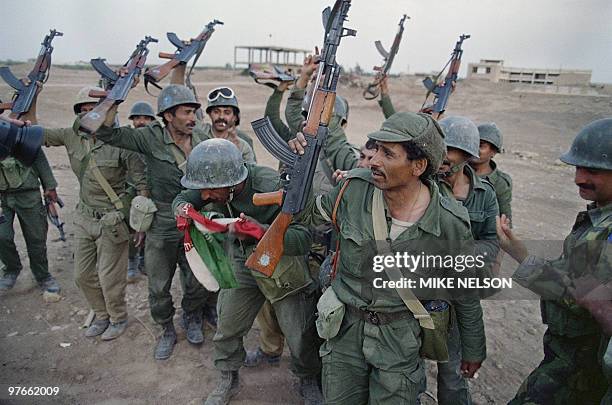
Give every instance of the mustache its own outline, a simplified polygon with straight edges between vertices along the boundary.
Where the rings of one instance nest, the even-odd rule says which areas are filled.
[[[576,185],[578,186],[578,187],[583,189],[590,190],[595,190],[596,188],[595,186],[590,184],[581,183]]]
[[[221,118],[216,120],[215,119],[214,124],[222,123],[228,125],[228,122],[224,119]]]
[[[372,174],[375,174],[385,177],[385,174],[379,170],[375,169],[370,168],[372,169],[371,170]]]

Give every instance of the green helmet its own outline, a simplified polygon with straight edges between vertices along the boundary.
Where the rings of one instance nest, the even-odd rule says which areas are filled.
[[[397,112],[384,121],[380,130],[376,132],[369,134],[368,138],[378,141],[385,142],[401,142],[412,141],[418,145],[424,152],[430,166],[435,172],[441,164],[446,152],[446,148],[444,142],[444,133],[436,121],[429,114],[406,112]]]
[[[166,110],[179,105],[188,105],[199,109],[201,105],[196,99],[192,91],[185,86],[173,84],[164,88],[160,93],[157,101],[158,111],[157,115],[161,117]]]
[[[181,182],[182,186],[188,189],[210,189],[230,187],[237,185],[246,179],[248,172],[241,153],[233,143],[227,140],[220,138],[212,138],[204,141],[198,144],[192,151],[187,159],[186,168],[186,174],[182,177]]]
[[[347,122],[348,122],[349,112],[349,105],[346,99],[338,95],[336,95],[334,109],[334,114],[340,117],[342,125],[342,121]]]
[[[467,118],[459,116],[450,116],[438,121],[445,134],[445,142],[447,147],[452,147],[463,151],[476,158],[479,158],[479,146],[480,138],[478,129],[474,123]]]
[[[235,125],[238,126],[240,123],[240,111],[238,102],[234,90],[228,87],[219,87],[210,91],[207,96],[208,103],[206,110],[207,115],[213,107],[232,107],[237,118]]]
[[[154,120],[157,119],[152,106],[147,102],[142,101],[134,104],[131,109],[129,115],[128,119],[132,119],[135,116],[146,116],[150,117]]]
[[[94,98],[89,96],[90,91],[94,90],[95,91],[102,91],[103,93],[104,89],[94,86],[87,86],[80,89],[76,96],[75,101],[73,105],[73,110],[75,114],[80,114],[80,108],[82,104],[94,103],[98,103],[100,99]]]
[[[594,121],[583,128],[576,136],[570,149],[565,153],[560,156],[560,160],[567,164],[591,169],[612,170],[612,118],[607,118]]]
[[[480,140],[488,142],[496,148],[498,153],[502,151],[503,143],[503,137],[501,132],[495,123],[484,123],[477,126],[479,132]]]

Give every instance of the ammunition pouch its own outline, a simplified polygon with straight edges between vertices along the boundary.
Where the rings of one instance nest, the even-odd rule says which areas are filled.
[[[335,337],[339,332],[346,310],[345,304],[340,301],[332,288],[327,288],[319,300],[317,304],[318,317],[316,321],[317,334],[322,338],[327,340]]]

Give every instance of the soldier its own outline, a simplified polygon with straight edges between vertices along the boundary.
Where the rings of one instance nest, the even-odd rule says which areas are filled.
[[[493,160],[494,156],[502,151],[503,139],[501,132],[497,126],[493,123],[479,124],[478,129],[480,137],[479,158],[471,160],[469,163],[479,177],[484,178],[490,182],[494,187],[499,207],[500,213],[506,215],[507,218],[512,219],[511,207],[512,193],[512,179],[508,174],[498,169],[497,165]]]
[[[78,132],[78,117],[73,127],[60,129],[45,129],[45,146],[64,146],[68,154],[71,167],[79,182],[80,191],[74,219],[75,233],[75,252],[74,256],[76,284],[83,293],[96,317],[85,333],[86,338],[101,335],[101,340],[111,340],[117,338],[124,332],[127,325],[127,311],[125,297],[126,278],[125,271],[127,265],[129,232],[125,219],[127,214],[127,174],[133,179],[138,190],[145,189],[144,165],[136,154],[113,147],[102,142],[90,139],[83,133]],[[102,88],[86,87],[79,91],[73,107],[74,113],[80,116],[94,108],[98,100],[89,97],[90,90],[102,91]]]
[[[27,167],[12,156],[0,161],[0,269],[4,271],[0,281],[0,291],[10,290],[15,285],[17,278],[23,267],[14,241],[15,235],[13,225],[15,216],[18,217],[26,244],[32,274],[43,291],[50,293],[59,293],[61,287],[49,272],[46,243],[48,226],[45,208],[42,203],[40,191],[41,183],[44,190],[43,194],[53,202],[57,202],[57,195],[56,190],[57,184],[44,152],[40,149],[32,166]]]
[[[250,329],[257,314],[266,299],[271,303],[292,355],[292,371],[300,380],[300,391],[307,404],[322,404],[322,397],[318,385],[320,366],[318,355],[319,340],[316,334],[314,319],[316,299],[316,285],[310,276],[304,255],[309,250],[311,239],[307,228],[295,224],[290,227],[285,237],[285,255],[271,278],[245,268],[245,260],[258,242],[251,238],[241,241],[236,239],[229,251],[235,275],[239,284],[238,288],[221,290],[218,303],[219,317],[217,331],[214,338],[214,366],[221,371],[221,379],[215,390],[208,395],[206,405],[225,404],[239,391],[239,370],[245,359],[243,339]],[[175,214],[181,217],[188,204],[199,210],[207,203],[211,204],[205,209],[223,213],[226,217],[248,218],[264,229],[272,222],[280,211],[278,206],[254,206],[252,200],[254,193],[277,191],[281,185],[278,173],[267,167],[244,164],[241,154],[234,144],[223,139],[205,140],[193,151],[188,160],[187,173],[182,180],[183,186],[190,189],[181,193],[174,201]]]
[[[144,268],[144,252],[145,232],[133,232],[130,228],[130,237],[127,282],[132,283],[137,282],[142,274],[146,274]],[[140,128],[148,125],[157,119],[152,106],[147,102],[142,101],[134,104],[131,109],[128,118],[131,121],[134,128]],[[130,185],[130,193],[133,197],[135,193],[132,181],[127,181]],[[148,191],[143,194],[148,198]]]
[[[96,134],[97,138],[116,146],[144,154],[147,170],[151,174],[147,179],[151,197],[157,208],[151,227],[147,233],[145,249],[145,262],[149,263],[147,270],[150,309],[153,320],[164,328],[154,352],[154,359],[164,360],[170,357],[177,340],[173,319],[175,311],[170,290],[177,263],[179,267],[183,296],[182,301],[183,323],[187,332],[187,339],[191,344],[198,345],[204,342],[202,313],[207,308],[214,309],[216,295],[205,290],[193,275],[185,256],[183,242],[183,234],[177,230],[171,205],[174,198],[182,189],[180,180],[184,172],[187,158],[194,147],[204,139],[193,130],[196,123],[196,110],[200,107],[191,90],[184,86],[173,84],[162,89],[158,98],[158,115],[163,121],[163,126],[157,121],[138,129],[126,127],[118,128],[110,128],[116,108],[108,114],[106,122]]]
[[[299,220],[316,224],[330,221],[334,216],[339,227],[339,254],[335,276],[330,287],[345,308],[344,318],[329,326],[337,335],[330,334],[320,349],[323,363],[323,387],[326,404],[415,403],[424,378],[423,366],[419,356],[421,345],[421,330],[417,320],[394,289],[377,289],[372,286],[372,269],[360,265],[369,258],[366,245],[375,240],[374,222],[385,221],[393,250],[398,249],[402,241],[430,240],[442,240],[459,245],[462,240],[471,240],[468,214],[464,208],[439,193],[437,184],[429,178],[440,165],[444,152],[443,133],[435,121],[427,115],[399,112],[385,121],[381,130],[367,136],[377,142],[377,152],[371,160],[371,169],[355,169],[348,173],[349,185],[343,182],[327,194],[318,197],[307,205]],[[462,354],[461,369],[466,377],[472,377],[485,357],[485,338],[481,306],[475,301],[453,302],[461,337]],[[289,144],[296,152],[301,153],[304,139],[302,134]],[[374,213],[374,202],[383,212]]]
[[[576,167],[574,183],[578,186],[581,198],[592,202],[585,211],[579,213],[570,233],[564,242],[562,255],[558,259],[548,260],[531,255],[523,243],[513,233],[509,226],[509,219],[503,216],[498,221],[497,230],[501,247],[520,264],[512,278],[523,286],[541,295],[542,321],[548,326],[543,339],[544,358],[540,364],[526,379],[510,404],[599,404],[609,385],[600,366],[610,359],[603,358],[612,333],[612,295],[609,284],[612,274],[612,162],[612,119],[608,118],[595,121],[586,126],[578,133],[569,150],[560,157],[562,162]],[[605,290],[605,296],[590,298],[599,290]]]
[[[456,200],[466,208],[469,214],[472,234],[474,239],[480,241],[496,241],[497,237],[495,225],[495,219],[500,214],[493,187],[488,181],[479,178],[467,163],[471,159],[478,158],[479,149],[479,136],[477,126],[466,117],[450,116],[442,119],[439,123],[445,134],[445,142],[447,149],[446,156],[439,170],[437,180],[443,195]],[[448,344],[450,357],[448,362],[437,364],[438,404],[471,404],[468,382],[463,376],[460,367],[461,351],[459,331],[455,325],[450,331]],[[488,258],[496,258],[498,250],[497,246],[493,243],[483,242],[476,245]]]

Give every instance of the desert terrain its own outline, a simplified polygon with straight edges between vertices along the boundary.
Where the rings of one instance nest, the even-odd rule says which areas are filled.
[[[78,199],[78,183],[69,166],[64,148],[45,149],[59,184],[58,193],[67,206],[59,212],[66,223],[67,242],[58,241],[58,231],[51,226],[48,235],[48,252],[51,272],[62,285],[61,301],[46,304],[29,271],[23,239],[16,222],[17,240],[24,267],[15,287],[0,296],[0,404],[198,404],[214,387],[218,375],[212,363],[212,331],[207,325],[204,344],[198,348],[187,343],[182,329],[178,326],[179,340],[171,359],[161,362],[153,360],[154,341],[160,330],[149,316],[146,280],[127,286],[129,325],[125,334],[112,342],[84,338],[81,327],[89,308],[73,281],[73,238],[71,218]],[[496,158],[498,165],[512,176],[514,184],[513,203],[514,228],[522,238],[534,240],[563,240],[578,213],[585,205],[573,183],[573,169],[561,163],[557,157],[567,149],[578,130],[588,122],[611,115],[612,91],[608,88],[598,89],[600,96],[559,95],[518,91],[513,85],[461,80],[448,105],[447,115],[465,115],[476,122],[493,121],[501,128],[505,139],[505,152]],[[544,332],[537,300],[483,301],[489,355],[477,378],[469,383],[475,404],[502,404],[512,398],[521,382],[543,357],[541,340]],[[77,91],[83,86],[97,83],[94,71],[53,68],[38,103],[39,124],[48,127],[69,127],[73,122],[72,104]],[[286,348],[280,368],[241,369],[243,389],[232,404],[298,404],[302,402],[295,389],[298,380],[288,370],[289,356]],[[235,90],[239,100],[242,117],[241,129],[255,137],[248,123],[262,116],[270,88],[253,83],[251,78],[230,70],[197,70],[193,79],[201,97],[218,85],[229,85]],[[351,103],[347,134],[351,142],[362,145],[368,133],[380,128],[383,117],[377,102],[363,100],[360,88],[340,86],[339,91]],[[418,111],[426,92],[415,75],[389,79],[396,110]],[[8,397],[8,386],[58,386],[60,394],[50,397]],[[120,108],[120,122],[126,125],[128,111],[134,102],[145,100],[156,106],[156,100],[139,85]],[[276,167],[277,163],[256,139],[256,155],[260,164]],[[244,342],[248,349],[256,349],[258,332],[256,324]],[[179,306],[181,293],[177,278],[173,287],[174,304]],[[10,90],[3,82],[0,86],[0,99],[10,98]],[[25,74],[29,66],[12,66],[16,73]],[[435,378],[429,378],[430,391],[435,392]],[[179,326],[180,308],[174,323]],[[426,397],[423,403],[434,403]]]

